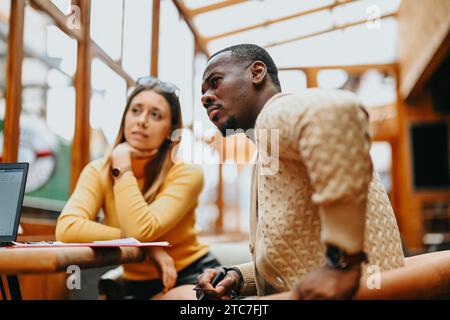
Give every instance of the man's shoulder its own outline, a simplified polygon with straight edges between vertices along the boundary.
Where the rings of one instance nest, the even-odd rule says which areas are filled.
[[[296,119],[308,110],[312,109],[317,110],[324,108],[336,107],[349,105],[354,106],[360,106],[361,104],[357,95],[350,91],[335,89],[326,89],[314,88],[292,93],[278,93],[268,100],[259,116],[256,122],[261,124],[272,120],[279,119],[283,121],[291,121]]]
[[[332,89],[311,88],[296,92],[288,93],[279,93],[275,95],[267,102],[265,107],[272,109],[275,107],[281,108],[279,107],[302,108],[316,106],[320,106],[321,102],[325,102],[328,103],[333,101],[342,102],[354,102],[359,100],[356,94],[348,90]]]

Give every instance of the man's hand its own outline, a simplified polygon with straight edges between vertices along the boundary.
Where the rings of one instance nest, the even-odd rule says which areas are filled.
[[[302,281],[298,282],[293,289],[292,298],[299,300],[303,299],[307,300],[316,299],[351,299],[359,287],[359,285],[361,274],[361,267],[359,263],[346,269],[338,269],[327,266],[324,266],[310,273],[303,278]]]
[[[215,288],[210,284],[214,278],[221,270],[219,269],[205,269],[203,273],[197,277],[197,285],[199,289],[203,290],[207,297],[211,299],[221,299],[226,300],[231,298],[226,294],[232,290],[237,291],[239,285],[240,277],[237,272],[232,270],[227,272],[224,278],[217,284]]]
[[[147,256],[150,261],[157,264],[164,287],[163,292],[166,293],[172,288],[173,288],[176,282],[178,274],[175,268],[174,262],[172,258],[164,249],[157,247],[148,247],[147,250]]]

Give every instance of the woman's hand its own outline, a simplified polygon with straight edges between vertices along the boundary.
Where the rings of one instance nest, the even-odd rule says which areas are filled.
[[[163,249],[159,247],[148,247],[147,250],[147,256],[150,261],[156,263],[158,267],[160,274],[164,287],[163,292],[166,293],[172,288],[173,288],[176,282],[177,278],[177,272],[175,268],[174,262],[171,256]]]
[[[150,150],[140,150],[133,147],[127,142],[123,142],[115,147],[111,154],[113,167],[123,168],[126,167],[131,166],[131,157],[140,159],[144,158],[148,158],[152,156],[157,153],[158,149]]]

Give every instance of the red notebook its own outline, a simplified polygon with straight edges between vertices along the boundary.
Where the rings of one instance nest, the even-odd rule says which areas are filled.
[[[104,241],[96,241],[89,243],[66,243],[57,241],[53,242],[49,241],[33,242],[29,242],[23,243],[13,242],[13,246],[5,247],[9,249],[30,248],[44,248],[67,247],[146,247],[157,246],[168,247],[170,246],[169,242],[141,242],[133,238],[126,238],[124,239],[119,239]]]

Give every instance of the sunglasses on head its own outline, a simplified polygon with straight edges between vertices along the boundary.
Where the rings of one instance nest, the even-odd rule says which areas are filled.
[[[175,94],[178,98],[179,94],[179,89],[175,84],[167,82],[162,81],[157,78],[150,76],[144,76],[146,77],[142,77],[138,78],[136,83],[139,85],[147,86],[153,88],[151,87],[158,86],[164,93]]]

